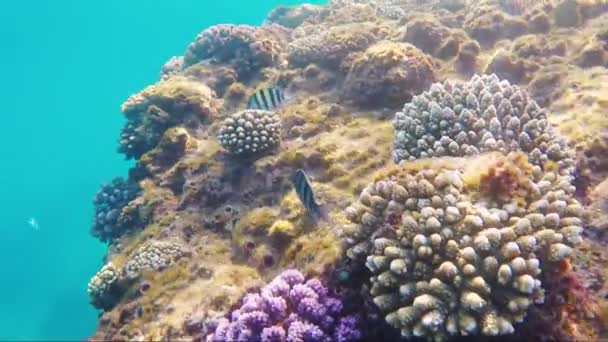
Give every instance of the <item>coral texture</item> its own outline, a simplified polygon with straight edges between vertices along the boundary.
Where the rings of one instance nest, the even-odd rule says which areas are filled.
[[[546,114],[524,90],[506,81],[500,81],[496,75],[473,76],[469,82],[463,83],[444,82],[443,84],[433,84],[429,90],[418,96],[404,106],[403,111],[396,113],[393,123],[395,128],[395,142],[394,159],[397,163],[418,158],[441,156],[457,156],[472,155],[488,151],[524,151],[529,153],[531,162],[538,165],[548,161],[558,162],[561,168],[571,167],[572,163],[564,140],[555,134],[547,122]]]
[[[234,114],[224,120],[219,132],[218,138],[223,147],[233,154],[239,156],[249,157],[275,148],[280,145],[281,122],[279,116],[274,112],[259,110],[246,110]]]
[[[111,241],[119,237],[133,226],[125,223],[121,218],[124,208],[134,199],[139,195],[140,190],[138,185],[130,181],[120,178],[116,178],[109,184],[104,184],[95,196],[94,201],[95,209],[95,213],[91,230],[92,235],[104,242]]]
[[[224,319],[219,322],[210,340],[215,341],[292,341],[356,341],[362,336],[357,327],[357,320],[352,316],[343,315],[343,304],[341,300],[330,295],[328,290],[318,279],[314,278],[307,280],[298,270],[286,270],[261,289],[260,293],[250,293],[243,298],[241,306],[230,314],[230,319]]]
[[[265,67],[280,64],[282,59],[283,42],[281,38],[281,30],[277,29],[279,34],[270,30],[244,25],[218,25],[207,29],[200,33],[189,47],[184,56],[184,66],[187,67],[202,61],[208,60],[216,64],[228,64],[235,68],[240,78],[247,79],[254,73]]]
[[[179,244],[166,241],[154,241],[137,249],[123,268],[123,273],[129,280],[137,277],[144,271],[161,271],[168,267],[172,263],[185,254],[184,248]]]
[[[98,308],[107,308],[111,306],[115,299],[111,298],[112,289],[115,285],[119,277],[118,272],[112,263],[108,263],[102,267],[102,268],[90,281],[87,287],[87,293],[91,301],[92,305]]]
[[[119,152],[124,153],[127,159],[137,158],[154,147],[160,140],[165,130],[180,123],[188,127],[195,127],[199,124],[207,124],[215,118],[218,113],[219,105],[214,92],[205,85],[182,76],[176,76],[160,82],[145,89],[141,92],[130,97],[122,106],[122,110],[127,120],[121,134]]]
[[[401,330],[402,335],[442,339],[455,335],[500,335],[513,333],[515,323],[523,321],[530,305],[543,302],[544,294],[540,277],[542,269],[567,257],[581,240],[582,222],[580,218],[583,209],[573,196],[575,190],[566,176],[544,171],[513,154],[506,156],[495,153],[461,159],[449,158],[419,161],[387,171],[387,175],[364,189],[357,203],[347,209],[346,215],[354,223],[345,227],[345,234],[350,245],[347,255],[355,261],[364,261],[372,274],[370,291],[374,301],[385,314],[388,323]],[[508,202],[496,202],[493,191],[488,192],[483,183],[502,175],[495,169],[513,163],[512,170],[529,170],[512,176],[520,179],[510,184],[526,184],[526,189],[519,195],[513,194]]]
[[[409,101],[414,95],[420,93],[430,85],[435,78],[433,70],[433,62],[419,50],[410,44],[383,41],[368,48],[362,55],[355,57],[347,76],[345,83],[345,98],[353,101],[362,106],[382,106],[392,108],[396,107],[405,101]]]
[[[126,119],[119,151],[136,162],[125,182],[139,185],[141,192],[119,209],[117,236],[108,239],[105,267],[91,280],[90,301],[101,310],[94,340],[202,341],[215,332],[220,318],[224,327],[254,322],[263,315],[228,314],[243,305],[241,299],[264,297],[260,289],[284,269],[297,268],[306,278],[317,277],[331,294],[340,294],[344,314],[356,316],[362,341],[397,341],[401,332],[427,339],[464,338],[503,340],[596,340],[608,337],[608,326],[595,326],[598,319],[608,322],[608,310],[595,312],[588,302],[607,308],[606,189],[608,141],[606,111],[608,5],[598,0],[513,1],[509,0],[331,0],[328,5],[281,7],[269,14],[261,27],[231,24],[207,28],[179,55],[162,66],[159,81],[128,99],[122,108]],[[333,341],[341,338],[318,322],[298,323],[292,328],[270,319],[264,338],[281,340],[321,336],[312,324]],[[247,97],[259,89],[276,86],[283,88],[290,98],[276,113],[247,111]],[[315,198],[328,215],[318,223],[311,220],[294,189],[293,178],[298,168],[308,173]],[[299,317],[317,307],[304,299],[285,310]],[[266,146],[251,149],[264,130],[274,140]],[[266,119],[275,131],[264,129]],[[344,330],[354,322],[344,319]]]

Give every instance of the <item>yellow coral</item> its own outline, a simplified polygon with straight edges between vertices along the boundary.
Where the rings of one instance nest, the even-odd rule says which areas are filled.
[[[289,221],[283,220],[278,220],[273,223],[268,232],[270,237],[281,238],[293,238],[298,234],[298,230],[294,224]]]
[[[341,243],[333,233],[326,229],[319,229],[319,230],[299,238],[294,241],[285,253],[283,263],[285,266],[293,264],[309,276],[317,276],[326,273],[340,258],[342,254]]]

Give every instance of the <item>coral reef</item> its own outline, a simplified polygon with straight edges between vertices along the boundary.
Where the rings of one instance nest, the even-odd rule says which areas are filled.
[[[307,280],[298,270],[286,270],[275,278],[258,293],[250,293],[243,298],[241,306],[230,314],[230,320],[226,319],[220,320],[210,340],[214,341],[243,340],[278,341],[356,341],[362,336],[357,327],[356,317],[343,315],[343,303],[337,298],[330,295],[328,290],[319,279],[314,278]]]
[[[123,209],[133,200],[139,195],[140,190],[137,184],[119,177],[114,179],[110,184],[104,184],[100,190],[96,194],[94,199],[95,211],[91,230],[91,234],[102,241],[106,242],[111,241],[119,237],[133,227],[127,222],[123,216]]]
[[[161,67],[159,81],[127,99],[122,108],[126,119],[118,150],[135,164],[117,191],[133,190],[114,198],[112,184],[99,193],[92,233],[109,244],[102,268],[92,279],[87,290],[92,304],[100,310],[99,325],[91,340],[204,341],[217,332],[234,334],[235,326],[245,324],[239,333],[282,340],[327,337],[332,340],[350,339],[335,331],[355,332],[350,319],[338,322],[345,315],[355,317],[361,341],[397,341],[400,334],[428,339],[529,340],[600,340],[608,337],[608,289],[606,217],[608,126],[606,122],[608,4],[593,0],[379,0],[331,0],[328,5],[281,7],[269,13],[263,26],[224,24],[204,29],[185,50],[184,56],[174,56]],[[341,302],[344,310],[319,322],[303,317],[328,306],[317,300],[264,295],[285,269],[295,269],[300,283],[288,289],[307,288],[307,294],[327,291]],[[327,215],[317,223],[310,218],[294,189],[293,178],[298,168],[307,172],[317,201]],[[247,98],[257,90],[277,86],[290,96],[275,113],[247,110]],[[275,320],[269,302],[246,313],[263,298],[284,303],[293,320]]]
[[[265,151],[271,150],[280,145],[281,121],[278,115],[274,112],[259,110],[248,110],[236,113],[224,120],[219,132],[218,138],[223,147],[232,154],[238,156],[250,157]]]
[[[580,218],[583,209],[573,196],[575,190],[566,176],[541,170],[516,154],[504,155],[498,153],[459,159],[420,160],[391,170],[363,190],[357,203],[347,209],[346,214],[353,224],[343,227],[350,247],[346,254],[353,260],[364,261],[372,273],[370,293],[374,296],[374,301],[385,314],[387,323],[401,330],[403,337],[418,336],[442,340],[453,335],[500,335],[513,333],[515,323],[523,321],[530,305],[543,302],[544,294],[540,277],[542,270],[570,255],[574,246],[581,241],[582,222]],[[509,202],[495,200],[497,195],[509,195]],[[508,188],[498,190],[491,187],[495,181]],[[508,173],[512,181],[504,182],[504,172]]]

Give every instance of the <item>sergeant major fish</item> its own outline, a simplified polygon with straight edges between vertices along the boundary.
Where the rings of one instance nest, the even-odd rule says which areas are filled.
[[[248,102],[248,109],[254,109],[271,111],[279,107],[286,99],[284,91],[279,88],[275,86],[273,87],[260,89],[250,96]]]
[[[295,190],[300,200],[308,212],[316,223],[320,221],[325,216],[322,209],[316,202],[314,197],[314,193],[309,180],[306,174],[303,170],[298,169],[295,175],[294,182]]]

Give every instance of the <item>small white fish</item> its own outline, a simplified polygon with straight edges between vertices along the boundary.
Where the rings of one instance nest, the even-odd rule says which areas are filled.
[[[28,222],[29,226],[33,229],[37,231],[40,229],[39,224],[35,217],[34,219],[33,217],[28,220]]]

